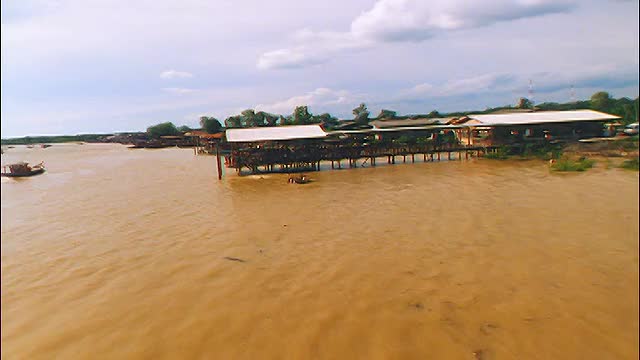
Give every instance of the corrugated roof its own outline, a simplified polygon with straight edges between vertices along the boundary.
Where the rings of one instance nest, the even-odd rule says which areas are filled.
[[[485,126],[510,125],[523,125],[530,124],[553,123],[584,121],[593,121],[619,119],[620,117],[602,112],[591,110],[574,110],[570,111],[546,111],[523,113],[484,114],[479,114],[469,115],[468,117],[479,121],[481,125]]]
[[[226,137],[228,142],[245,142],[268,141],[316,138],[323,138],[327,135],[319,125],[293,125],[291,126],[264,127],[237,129],[228,129],[226,132]]]
[[[184,136],[191,137],[196,137],[212,139],[219,139],[223,137],[224,133],[225,132],[213,133],[215,134],[210,134],[204,131],[197,130],[193,130],[195,131],[188,132],[184,134]]]
[[[443,123],[450,119],[428,118],[418,118],[416,119],[401,119],[379,120],[375,120],[370,122],[370,124],[377,128],[381,129],[385,128],[404,127],[412,127],[433,125]]]
[[[354,130],[334,130],[329,133],[333,134],[357,134],[378,133],[391,132],[414,131],[434,130],[439,129],[458,129],[463,127],[463,125],[454,125],[443,124],[439,125],[421,126],[411,127],[407,127],[379,128],[368,129]]]

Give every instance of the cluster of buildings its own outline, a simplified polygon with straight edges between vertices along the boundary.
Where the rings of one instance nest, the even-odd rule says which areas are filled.
[[[346,160],[350,166],[357,166],[358,159],[374,166],[377,158],[386,157],[390,163],[394,163],[397,156],[402,156],[405,161],[407,156],[423,155],[425,160],[445,152],[468,156],[469,152],[483,153],[502,146],[514,146],[530,143],[560,142],[605,136],[610,127],[617,125],[618,116],[591,110],[574,110],[570,111],[535,111],[468,115],[456,118],[445,118],[377,119],[365,124],[344,122],[328,132],[321,125],[305,125],[228,129],[223,136],[199,139],[210,149],[215,149],[224,156],[226,166],[241,172],[245,169],[253,173],[267,171],[292,171],[296,169],[317,169],[322,161],[328,161],[341,167],[341,162]]]

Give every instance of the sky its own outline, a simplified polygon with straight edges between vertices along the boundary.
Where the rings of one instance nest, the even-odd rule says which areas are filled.
[[[595,91],[606,90],[616,97],[637,97],[639,88],[638,1],[610,0],[429,0],[340,0],[309,1],[289,0],[182,1],[148,0],[1,0],[1,129],[3,138],[16,136],[139,131],[162,121],[197,127],[200,116],[213,116],[221,120],[248,108],[289,115],[297,105],[307,105],[313,114],[328,112],[343,119],[353,118],[351,110],[364,101],[374,116],[384,107],[402,114],[472,110],[515,103],[519,97],[530,97],[535,103],[589,98]]]

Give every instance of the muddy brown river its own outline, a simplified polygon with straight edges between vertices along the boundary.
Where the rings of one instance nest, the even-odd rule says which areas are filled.
[[[23,160],[35,163],[45,160],[47,174],[23,180],[2,179],[1,190],[1,301],[2,359],[558,359],[636,359],[638,355],[638,172],[600,166],[585,173],[553,174],[542,161],[499,161],[484,159],[394,165],[309,173],[314,182],[304,185],[288,184],[286,174],[239,177],[228,171],[223,181],[216,180],[215,157],[197,156],[189,149],[131,150],[119,145],[67,145],[44,149],[17,147],[2,154],[2,164]]]

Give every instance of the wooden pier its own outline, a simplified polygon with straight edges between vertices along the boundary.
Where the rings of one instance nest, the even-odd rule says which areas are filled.
[[[363,145],[349,144],[329,145],[320,143],[316,144],[305,143],[307,144],[293,144],[265,147],[230,148],[226,157],[226,167],[235,168],[237,173],[242,175],[245,170],[252,174],[276,172],[319,171],[322,163],[330,163],[331,169],[353,168],[369,166],[374,168],[380,159],[386,159],[387,164],[406,163],[415,163],[417,159],[423,162],[443,161],[445,157],[448,161],[467,159],[471,157],[481,157],[485,154],[496,150],[498,146],[468,146],[457,144],[434,145],[430,144],[420,145]]]

